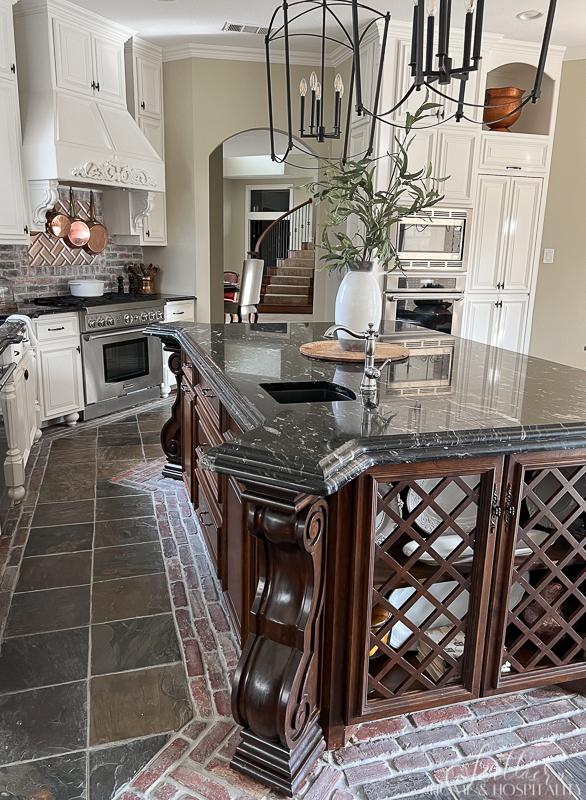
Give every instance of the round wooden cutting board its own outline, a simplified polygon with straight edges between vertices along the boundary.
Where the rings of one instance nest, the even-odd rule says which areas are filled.
[[[308,358],[325,361],[358,363],[364,361],[364,342],[356,342],[356,349],[352,342],[352,349],[343,349],[339,341],[335,340],[331,341],[323,340],[304,344],[300,348],[300,352]],[[375,362],[381,362],[386,360],[403,361],[409,357],[409,350],[402,346],[390,343],[381,342],[376,345]]]

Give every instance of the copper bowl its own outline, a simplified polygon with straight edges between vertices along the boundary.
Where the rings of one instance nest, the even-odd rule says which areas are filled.
[[[498,87],[486,89],[485,100],[485,107],[483,119],[484,123],[492,130],[504,132],[509,130],[520,118],[522,110],[520,106],[524,94],[524,90],[516,87]]]

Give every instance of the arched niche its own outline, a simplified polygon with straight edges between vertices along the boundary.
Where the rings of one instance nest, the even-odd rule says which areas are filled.
[[[555,84],[554,80],[545,72],[543,79],[541,96],[537,103],[529,103],[524,107],[520,118],[511,128],[511,132],[519,134],[550,135],[551,131]],[[530,64],[521,62],[503,64],[489,71],[487,75],[486,88],[515,87],[523,89],[525,94],[529,93],[534,85],[536,73],[536,67]]]

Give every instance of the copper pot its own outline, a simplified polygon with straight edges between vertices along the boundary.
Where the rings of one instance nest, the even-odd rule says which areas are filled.
[[[84,248],[87,244],[90,238],[90,228],[86,221],[81,218],[76,216],[75,212],[73,190],[70,188],[70,211],[71,223],[70,228],[65,240],[69,247],[76,249]]]
[[[46,233],[58,239],[63,239],[68,235],[71,224],[71,220],[69,215],[59,211],[56,208],[46,213],[46,225],[45,227]]]
[[[485,99],[485,105],[483,121],[491,130],[504,132],[508,132],[511,127],[517,122],[521,115],[522,109],[521,104],[525,90],[514,87],[495,87],[486,90]]]
[[[90,192],[90,219],[89,223],[90,231],[90,236],[88,241],[84,248],[86,252],[95,255],[102,253],[108,243],[108,232],[106,228],[102,223],[98,222],[95,218],[94,197],[93,192]]]

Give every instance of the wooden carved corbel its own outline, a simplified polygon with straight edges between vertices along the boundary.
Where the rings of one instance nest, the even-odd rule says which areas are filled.
[[[167,460],[162,472],[164,477],[182,480],[181,427],[181,350],[173,340],[163,339],[165,351],[170,352],[168,364],[170,370],[176,379],[177,389],[169,420],[165,423],[161,431],[161,445]]]
[[[326,746],[319,720],[319,667],[324,585],[325,537],[327,526],[327,503],[321,498],[252,486],[245,489],[244,498],[247,504],[248,532],[257,538],[259,545],[259,577],[255,599],[250,613],[249,634],[234,679],[232,697],[232,713],[243,728],[241,741],[232,760],[234,768],[291,796],[296,792]]]

